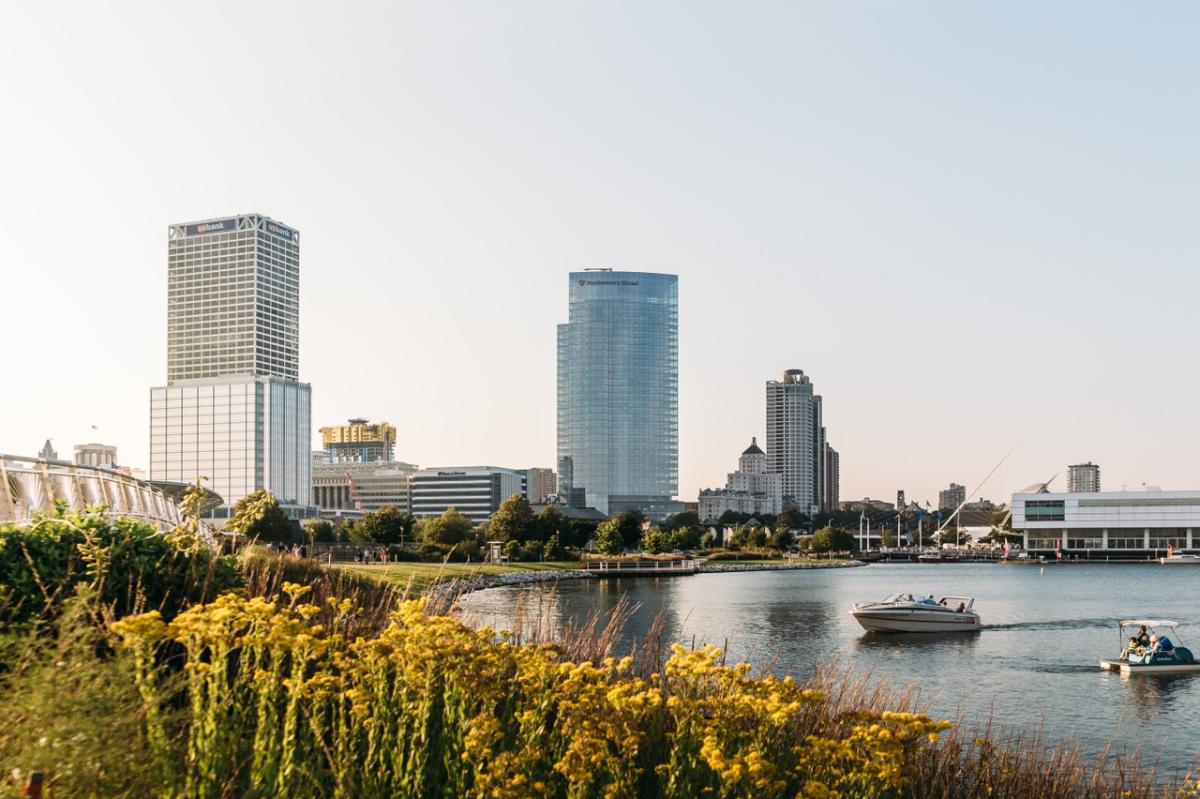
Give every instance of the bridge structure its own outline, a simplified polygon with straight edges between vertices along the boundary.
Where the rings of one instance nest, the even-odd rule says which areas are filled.
[[[23,525],[32,523],[38,516],[51,513],[60,501],[73,511],[91,507],[102,507],[107,515],[131,518],[153,524],[163,531],[173,528],[181,521],[180,503],[188,484],[148,482],[118,470],[76,464],[69,462],[0,454],[0,523]],[[205,510],[221,503],[221,497],[206,491]],[[202,524],[201,533],[210,536],[211,532]]]

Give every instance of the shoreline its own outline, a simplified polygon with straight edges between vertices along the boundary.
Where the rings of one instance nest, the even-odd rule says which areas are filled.
[[[516,570],[499,574],[482,575],[466,578],[457,578],[434,584],[424,592],[435,600],[451,603],[461,596],[474,592],[506,587],[523,586],[562,580],[591,579],[610,579],[582,569],[558,570]],[[699,567],[697,574],[714,573],[735,573],[742,572],[808,570],[857,567],[867,565],[864,561],[852,560],[823,563],[810,562],[802,563],[751,563],[727,562],[705,563]],[[638,579],[638,576],[630,575],[623,579]]]

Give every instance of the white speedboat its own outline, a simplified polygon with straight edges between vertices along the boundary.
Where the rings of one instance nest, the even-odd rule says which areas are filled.
[[[875,632],[966,632],[978,630],[981,626],[980,616],[973,610],[974,597],[953,596],[914,598],[912,594],[902,594],[896,593],[879,602],[857,603],[851,613],[865,630]]]
[[[1200,555],[1181,553],[1177,553],[1166,557],[1159,558],[1159,562],[1163,565],[1200,565]]]

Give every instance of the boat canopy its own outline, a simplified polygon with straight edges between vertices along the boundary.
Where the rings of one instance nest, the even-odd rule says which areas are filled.
[[[1134,620],[1125,620],[1120,622],[1120,626],[1123,628],[1127,626],[1138,626],[1155,627],[1174,628],[1178,626],[1178,622],[1170,620],[1156,620],[1136,619]]]

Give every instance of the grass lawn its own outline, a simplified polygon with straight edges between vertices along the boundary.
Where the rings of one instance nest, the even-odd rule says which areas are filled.
[[[430,584],[458,578],[527,570],[563,570],[581,568],[578,561],[562,562],[538,562],[503,564],[485,563],[434,563],[406,562],[359,564],[334,564],[334,568],[340,568],[353,573],[365,575],[401,586],[407,586],[411,583],[413,591],[418,593]]]

